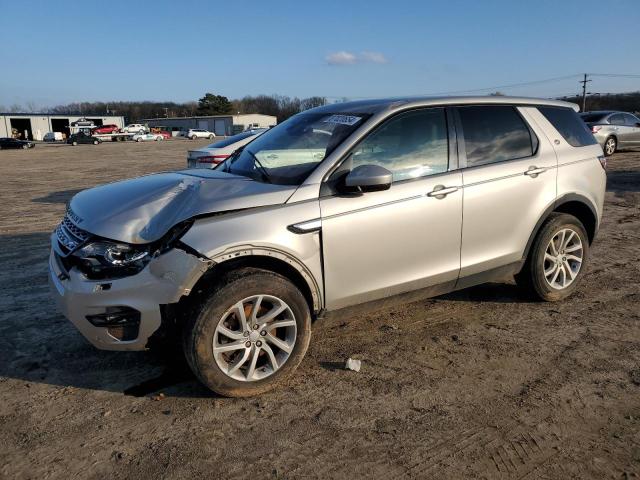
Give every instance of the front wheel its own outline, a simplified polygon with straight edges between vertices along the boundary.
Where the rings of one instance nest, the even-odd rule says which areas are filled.
[[[78,142],[77,141],[73,141],[72,144],[72,146],[77,146],[78,144]]]
[[[539,299],[546,301],[558,301],[566,298],[574,292],[580,279],[584,273],[589,250],[589,240],[583,224],[574,216],[561,213],[553,213],[541,228],[533,243],[526,263],[523,269],[516,277],[517,283]]]
[[[142,140],[142,138],[138,138],[137,137],[136,142],[141,142]]]
[[[98,140],[94,140],[93,143],[94,145],[98,145],[99,143],[99,141]]]
[[[22,146],[22,149],[28,149],[29,147],[29,146],[25,144],[25,145]]]
[[[309,344],[311,332],[311,319],[308,305],[302,293],[286,277],[264,270],[247,268],[229,274],[218,282],[209,296],[193,307],[184,331],[183,346],[188,363],[196,375],[208,388],[221,395],[233,397],[244,397],[260,394],[272,389],[295,371],[305,354]]]
[[[604,152],[606,156],[610,156],[614,154],[616,152],[617,148],[617,139],[614,137],[608,137],[605,142],[604,147]]]
[[[214,138],[214,135],[210,135],[209,134],[208,139],[210,139],[210,140]]]

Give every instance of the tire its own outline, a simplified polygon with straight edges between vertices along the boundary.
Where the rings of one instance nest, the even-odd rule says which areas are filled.
[[[136,142],[140,142],[143,140],[141,138],[137,138],[136,141]]]
[[[99,143],[99,141],[98,140],[94,140],[93,143],[94,145],[98,145]]]
[[[72,146],[77,146],[78,145],[77,141],[73,141],[72,144]]]
[[[605,141],[605,143],[603,149],[605,156],[610,156],[614,154],[617,150],[617,141],[616,137],[612,136],[609,136]]]
[[[24,149],[28,149],[30,147],[28,145],[24,145],[20,148]]]
[[[293,373],[305,355],[311,337],[311,317],[305,297],[287,278],[273,272],[252,268],[246,268],[224,275],[209,292],[194,302],[187,314],[183,337],[183,348],[188,364],[203,384],[220,395],[232,397],[246,397],[261,394],[275,387]],[[259,296],[263,296],[259,306],[267,311],[287,307],[272,320],[288,326],[274,327],[272,321],[262,325],[271,325],[271,329],[251,326],[251,314]],[[233,343],[237,348],[215,354],[214,349]],[[239,315],[234,312],[245,312],[247,329],[242,328]],[[219,327],[234,335],[228,337],[218,331]],[[292,349],[288,352],[277,347],[277,343]],[[240,302],[244,302],[242,310],[232,308]],[[258,321],[265,316],[265,311],[260,310]],[[235,366],[234,372],[228,373]]]
[[[516,277],[516,282],[535,298],[551,302],[565,299],[575,291],[584,273],[589,254],[589,240],[583,224],[574,216],[561,213],[552,213],[540,229],[534,241],[523,269]],[[554,239],[553,247],[550,241]],[[561,243],[564,238],[564,248]]]
[[[210,135],[209,134],[208,139],[212,140],[214,137],[214,135]]]
[[[156,141],[162,141],[163,139],[163,137],[159,136],[160,137],[156,137]]]

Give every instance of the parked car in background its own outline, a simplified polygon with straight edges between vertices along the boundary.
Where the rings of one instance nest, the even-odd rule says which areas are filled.
[[[161,173],[104,185],[77,193],[52,237],[49,263],[51,291],[63,313],[97,348],[128,351],[149,348],[164,339],[181,341],[188,363],[200,381],[221,395],[246,396],[264,393],[286,379],[300,364],[310,343],[312,320],[320,316],[341,316],[345,321],[367,310],[437,295],[487,282],[515,281],[528,294],[544,301],[561,301],[575,292],[587,269],[591,244],[598,231],[603,210],[606,179],[602,150],[577,113],[578,105],[558,101],[496,96],[373,100],[333,104],[307,110],[260,135],[217,168]],[[420,368],[420,361],[404,368]]]
[[[93,134],[103,134],[116,133],[119,131],[119,127],[117,125],[113,124],[107,124],[109,125],[104,125],[96,127],[90,132]]]
[[[605,155],[609,156],[616,152],[619,148],[640,147],[640,119],[634,115],[630,113],[618,111],[592,111],[581,113],[581,117],[591,130],[598,142],[603,148]]]
[[[140,134],[137,134],[133,135],[132,140],[137,141],[135,142],[152,141],[161,141],[164,139],[163,135],[159,134],[149,133],[144,133]]]
[[[157,133],[161,135],[165,139],[170,139],[172,136],[170,132],[166,131],[161,131]]]
[[[35,147],[34,143],[30,141],[16,139],[14,138],[0,138],[0,149],[26,149]]]
[[[228,158],[234,152],[250,142],[255,138],[268,130],[269,129],[254,129],[232,136],[220,141],[199,149],[189,151],[187,157],[187,164],[188,168],[213,168]]]
[[[121,129],[122,132],[127,133],[146,133],[148,130],[146,126],[141,124],[129,124]]]
[[[81,132],[70,135],[66,143],[75,146],[79,144],[92,144],[97,145],[103,141],[95,136],[88,135],[83,132]]]
[[[186,137],[193,140],[193,139],[200,138],[207,138],[212,139],[216,136],[215,135],[214,133],[207,130],[201,129],[189,129],[186,134]]]
[[[43,141],[48,142],[52,142],[61,141],[65,138],[63,138],[63,134],[60,132],[49,132],[44,135],[43,140]]]

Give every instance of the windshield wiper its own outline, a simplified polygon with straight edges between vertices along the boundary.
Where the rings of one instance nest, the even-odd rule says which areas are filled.
[[[245,149],[246,152],[249,153],[254,160],[255,164],[259,167],[263,176],[263,177],[267,183],[273,183],[270,176],[267,171],[258,158],[253,152],[248,149]]]

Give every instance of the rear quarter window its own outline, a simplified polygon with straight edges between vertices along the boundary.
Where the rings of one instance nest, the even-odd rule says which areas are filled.
[[[538,107],[538,109],[571,146],[575,147],[579,147],[591,145],[595,145],[597,141],[583,120],[573,109],[562,107],[548,107]]]

